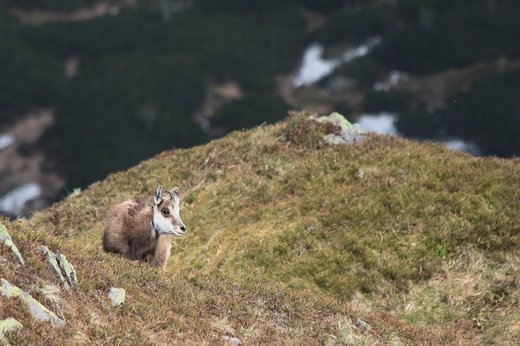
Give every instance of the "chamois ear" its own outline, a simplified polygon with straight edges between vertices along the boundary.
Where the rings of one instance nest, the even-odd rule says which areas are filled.
[[[169,193],[177,195],[178,197],[179,193],[179,188],[177,187],[175,187],[169,191],[171,192]]]
[[[154,197],[154,204],[157,205],[162,201],[162,186],[159,186],[155,192]]]

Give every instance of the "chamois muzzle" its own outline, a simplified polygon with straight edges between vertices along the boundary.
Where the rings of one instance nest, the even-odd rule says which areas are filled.
[[[177,236],[183,236],[185,233],[187,227],[183,224],[181,224],[178,228],[177,226],[173,234]]]

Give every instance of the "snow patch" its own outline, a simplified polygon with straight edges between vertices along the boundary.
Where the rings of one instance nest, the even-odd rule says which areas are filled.
[[[390,90],[392,86],[394,86],[401,81],[406,81],[410,78],[408,73],[395,70],[394,70],[390,72],[387,80],[382,82],[376,82],[373,87],[375,91],[388,91]]]
[[[373,48],[381,43],[381,37],[377,36],[370,38],[363,44],[355,48],[347,50],[343,55],[342,58],[342,62],[347,63],[355,59],[356,58],[364,56],[371,52]]]
[[[321,58],[324,49],[322,45],[317,44],[313,44],[308,47],[304,54],[303,61],[297,76],[294,81],[294,85],[297,87],[314,83],[321,79],[323,77],[331,73],[341,62],[339,59],[325,60]]]
[[[41,188],[39,184],[35,183],[29,183],[18,187],[8,193],[0,199],[0,210],[10,213],[10,214],[19,215],[22,211],[26,203],[41,196]]]
[[[397,114],[387,112],[383,112],[378,114],[365,114],[360,116],[357,123],[354,124],[354,128],[363,130],[367,132],[373,132],[381,134],[388,134],[398,136],[400,135],[395,127],[394,123],[398,118]],[[456,151],[460,151],[468,153],[474,156],[480,156],[481,154],[480,150],[475,143],[454,138],[455,139],[448,139],[436,141],[448,148]]]
[[[480,156],[481,152],[477,145],[475,143],[471,142],[464,141],[459,139],[448,139],[450,140],[445,140],[440,142],[441,144],[450,149],[457,151],[462,151],[470,154],[474,156]]]
[[[358,122],[354,126],[362,129],[368,132],[375,132],[381,134],[399,135],[395,127],[394,123],[397,118],[397,115],[393,113],[383,112],[378,114],[365,114],[359,117]]]
[[[2,150],[8,147],[13,144],[15,139],[14,135],[10,134],[3,134],[1,135],[0,136],[0,150]]]
[[[331,73],[334,69],[342,64],[347,63],[358,57],[361,57],[368,54],[376,46],[381,43],[381,38],[377,36],[367,40],[367,42],[357,47],[349,49],[342,54],[341,58],[325,60],[322,56],[324,48],[321,44],[313,43],[307,48],[304,54],[301,66],[294,81],[294,86],[297,87],[314,83]]]

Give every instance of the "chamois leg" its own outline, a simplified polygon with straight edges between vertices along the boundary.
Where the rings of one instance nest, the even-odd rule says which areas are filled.
[[[159,238],[157,248],[154,256],[151,254],[147,256],[147,261],[152,265],[157,267],[163,271],[165,271],[166,264],[168,259],[170,255],[171,245],[171,237],[166,235],[161,235]]]

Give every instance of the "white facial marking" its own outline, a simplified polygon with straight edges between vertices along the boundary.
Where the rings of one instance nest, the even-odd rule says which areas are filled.
[[[174,199],[166,201],[166,204],[159,209],[158,203],[153,204],[153,222],[155,227],[159,234],[172,234],[178,236],[182,236],[185,232],[186,228],[180,217],[180,199],[177,193],[169,195]],[[160,187],[156,190],[155,198],[158,194],[162,194],[162,188]],[[168,213],[163,213],[164,209],[167,209]],[[159,199],[156,197],[153,202]],[[160,198],[160,202],[162,202],[163,198]]]
[[[173,217],[178,225],[179,229],[182,233],[184,233],[186,228],[182,221],[180,217],[180,202],[178,196],[176,199],[175,197],[175,202],[173,210]]]
[[[161,214],[157,209],[155,206],[154,211],[153,222],[155,227],[159,234],[172,234],[180,236],[183,235],[183,231],[182,233],[177,230],[174,226],[171,221],[171,217],[166,217]]]

